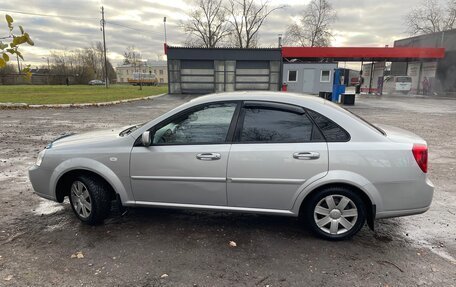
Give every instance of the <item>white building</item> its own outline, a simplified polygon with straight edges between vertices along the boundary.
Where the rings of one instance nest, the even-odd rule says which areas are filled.
[[[167,65],[166,61],[158,61],[148,60],[146,61],[141,61],[135,64],[131,64],[121,65],[116,67],[117,79],[117,83],[128,83],[128,79],[133,79],[135,73],[144,73],[155,74],[160,84],[168,84],[168,74]]]
[[[314,94],[319,94],[319,92],[331,92],[333,87],[333,72],[337,67],[337,63],[329,63],[283,63],[283,83],[287,84],[287,90],[291,92]]]

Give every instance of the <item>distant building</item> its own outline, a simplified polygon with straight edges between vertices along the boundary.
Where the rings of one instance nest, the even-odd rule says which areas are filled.
[[[46,68],[32,68],[31,70],[30,68],[30,73],[32,73],[32,75],[36,75],[49,74],[50,72],[50,70]]]
[[[274,48],[248,48],[244,49],[236,48],[197,48],[175,47],[167,47],[168,64],[170,77],[169,85],[169,92],[173,94],[184,93],[198,93],[225,92],[240,90],[267,90],[276,91],[280,89],[281,77],[281,50]]]
[[[445,56],[443,59],[424,62],[400,62],[392,63],[391,72],[391,76],[401,76],[406,75],[412,77],[412,91],[420,93],[423,91],[423,83],[425,76],[430,83],[432,92],[452,93],[456,92],[456,29],[447,31],[434,33],[398,40],[394,42],[394,47],[406,47],[429,48],[445,48]]]
[[[327,63],[314,63],[310,62],[302,63],[296,62],[294,63],[283,63],[283,81],[287,86],[287,90],[291,92],[314,94],[318,94],[320,92],[331,92],[333,87],[333,72],[337,67],[337,63],[333,62]]]
[[[167,84],[168,82],[168,69],[167,62],[165,61],[161,61],[147,60],[147,65],[152,72],[156,75],[160,84]]]
[[[140,61],[135,64],[126,64],[116,67],[117,79],[117,83],[128,83],[128,80],[134,78],[134,74],[143,73],[155,74],[160,84],[168,84],[168,80],[167,61],[158,61],[148,60],[146,61]]]
[[[330,92],[334,89],[335,73],[338,81],[343,82],[346,86],[355,85],[363,81],[362,91],[370,93],[381,93],[383,85],[383,78],[386,67],[384,62],[415,62],[422,66],[424,70],[428,69],[428,63],[433,63],[444,57],[445,48],[413,48],[363,47],[295,47],[267,48],[206,48],[165,46],[165,54],[167,55],[169,80],[168,85],[169,93],[173,94],[188,93],[213,93],[246,90],[262,90],[277,91],[285,88],[289,91],[319,95],[319,92]],[[369,66],[364,66],[362,78],[359,71],[339,68],[337,62],[370,62]]]

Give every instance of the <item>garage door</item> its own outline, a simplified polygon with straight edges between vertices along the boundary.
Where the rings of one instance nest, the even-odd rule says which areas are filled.
[[[182,93],[209,93],[214,92],[214,61],[194,60],[181,60],[181,89]]]
[[[269,61],[236,61],[236,90],[269,90],[270,76]]]

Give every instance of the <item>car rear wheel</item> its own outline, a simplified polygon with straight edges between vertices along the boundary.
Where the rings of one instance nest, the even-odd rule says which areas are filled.
[[[75,178],[70,185],[70,189],[69,196],[72,209],[77,217],[83,222],[92,225],[100,224],[109,214],[111,207],[111,198],[108,189],[104,183],[92,177],[84,175],[82,175]]]
[[[338,187],[332,187],[322,190],[315,194],[309,199],[305,208],[305,219],[314,233],[322,238],[330,240],[344,240],[350,238],[358,232],[363,226],[366,219],[365,204],[359,195],[348,188]]]

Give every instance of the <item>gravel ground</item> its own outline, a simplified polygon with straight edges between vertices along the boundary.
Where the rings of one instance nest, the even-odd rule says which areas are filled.
[[[430,146],[430,176],[437,188],[431,210],[422,215],[377,221],[375,234],[366,227],[353,240],[333,243],[316,239],[304,229],[297,219],[269,216],[154,209],[132,209],[124,216],[117,215],[107,220],[105,225],[96,227],[82,225],[73,215],[69,203],[55,204],[33,195],[27,176],[27,169],[34,161],[37,154],[50,140],[65,132],[80,132],[146,121],[190,99],[190,96],[165,96],[158,99],[98,108],[14,110],[0,110],[0,286],[272,286],[456,286],[456,128],[456,101],[442,99],[361,97],[352,110],[371,121],[394,125],[413,131],[427,140]],[[237,247],[229,247],[230,240],[237,242]]]

